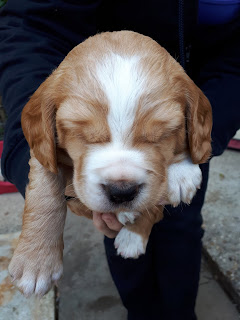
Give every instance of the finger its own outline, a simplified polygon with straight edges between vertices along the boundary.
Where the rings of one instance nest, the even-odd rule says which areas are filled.
[[[123,225],[119,222],[116,216],[112,213],[103,213],[102,216],[102,220],[105,222],[109,229],[116,231],[120,231]]]
[[[102,233],[109,238],[115,238],[117,236],[118,232],[113,230],[109,229],[105,222],[102,219],[102,214],[97,212],[93,212],[93,223],[96,228]]]

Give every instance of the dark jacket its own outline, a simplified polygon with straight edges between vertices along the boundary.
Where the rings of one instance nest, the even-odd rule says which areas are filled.
[[[23,195],[27,180],[29,151],[21,129],[20,119],[21,111],[31,95],[71,49],[88,37],[102,31],[109,31],[126,29],[133,30],[152,37],[168,50],[174,57],[179,60],[196,83],[201,87],[212,103],[214,120],[213,137],[213,155],[220,155],[226,147],[229,140],[240,126],[240,100],[238,91],[240,87],[240,43],[238,34],[240,30],[239,17],[227,25],[204,28],[198,27],[198,0],[188,0],[150,1],[136,0],[131,1],[119,0],[98,1],[54,0],[45,1],[25,0],[20,3],[19,0],[8,0],[7,4],[0,10],[0,92],[3,98],[3,105],[7,112],[8,118],[5,131],[4,144],[4,151],[2,157],[2,171],[5,177],[16,185]]]

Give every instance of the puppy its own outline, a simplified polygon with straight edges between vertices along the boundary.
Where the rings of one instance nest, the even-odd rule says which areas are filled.
[[[123,226],[115,240],[116,252],[124,257],[135,258],[144,253],[152,226],[162,218],[163,207],[158,202],[163,200],[177,206],[181,201],[190,202],[201,182],[201,172],[198,165],[207,161],[211,152],[211,140],[210,136],[212,123],[210,103],[201,91],[185,73],[181,66],[158,44],[150,38],[130,31],[104,33],[93,36],[73,49],[58,67],[33,95],[22,112],[22,128],[31,150],[29,181],[26,192],[22,232],[9,268],[13,280],[26,297],[34,293],[41,296],[49,290],[52,284],[62,276],[63,233],[67,203],[73,212],[92,218],[91,211],[106,212],[114,212]],[[73,197],[69,202],[65,202],[65,194]]]

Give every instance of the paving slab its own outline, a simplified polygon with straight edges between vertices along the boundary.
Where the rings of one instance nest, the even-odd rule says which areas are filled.
[[[10,278],[8,274],[7,268],[11,258],[18,239],[20,232],[5,234],[0,235],[0,320],[55,320],[55,303],[54,290],[52,290],[42,299],[34,298],[26,299],[16,288],[12,283]]]
[[[0,195],[0,222],[1,220],[0,227],[0,234],[12,233],[21,230],[22,222],[22,215],[24,207],[24,200],[20,193],[7,193],[9,194],[4,194]]]
[[[210,167],[210,175],[207,195],[203,209],[204,222],[206,231],[203,241],[205,254],[213,269],[224,287],[240,309],[240,152],[227,150],[221,157],[217,157],[211,160]]]
[[[234,138],[240,140],[240,130],[238,130],[235,135]]]
[[[199,320],[240,320],[240,315],[235,306],[221,287],[210,270],[209,267],[204,258],[203,258],[202,262],[200,279],[199,288],[196,306],[196,313]]]

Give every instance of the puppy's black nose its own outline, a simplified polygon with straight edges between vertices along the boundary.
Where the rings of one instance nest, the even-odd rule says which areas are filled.
[[[103,185],[103,187],[110,201],[116,204],[120,204],[124,202],[128,202],[133,200],[137,195],[139,191],[140,185],[124,182],[115,182],[117,183],[106,184],[108,185]]]

